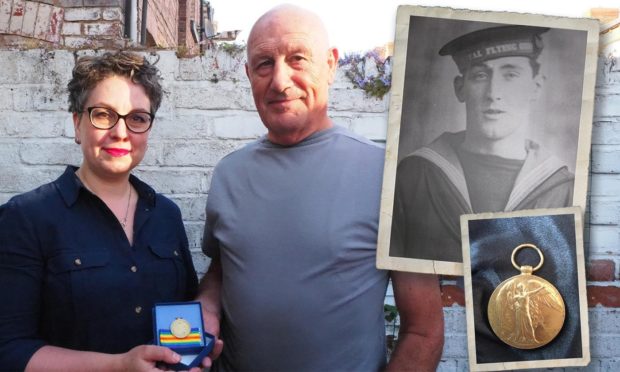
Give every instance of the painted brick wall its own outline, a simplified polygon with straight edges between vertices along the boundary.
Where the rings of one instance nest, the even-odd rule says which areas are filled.
[[[36,1],[14,0],[3,0],[0,4],[0,34],[8,34],[20,37],[24,37],[37,39],[48,42],[57,43],[61,41],[61,31],[63,24],[64,12],[64,8]],[[8,45],[10,39],[6,39]]]
[[[23,48],[46,47],[60,47],[76,49],[119,48],[132,46],[132,40],[123,39],[125,31],[125,0],[1,0],[0,5],[0,45]],[[147,1],[147,46],[174,49],[183,44],[185,55],[195,55],[199,53],[199,48],[193,40],[189,27],[189,21],[194,20],[199,28],[199,0],[183,0],[179,1],[161,0],[139,0],[137,4],[137,21],[138,39],[133,41],[134,47],[139,44],[139,31],[141,27],[142,6]]]
[[[195,263],[199,272],[204,273],[209,262],[199,250],[205,215],[204,209],[213,167],[223,156],[266,132],[254,109],[249,86],[243,70],[243,62],[223,52],[208,51],[204,58],[178,59],[173,51],[159,51],[157,56],[147,55],[154,60],[159,57],[158,65],[165,80],[166,95],[151,135],[148,153],[136,174],[179,204],[183,214]],[[21,51],[0,50],[0,186],[0,203],[4,203],[12,196],[54,179],[63,171],[65,164],[79,164],[81,160],[79,148],[73,143],[73,130],[64,90],[76,57],[71,51],[33,49]],[[593,362],[587,371],[612,371],[620,367],[620,285],[620,68],[605,56],[600,59],[593,133],[590,209],[587,216],[589,221],[588,292]],[[340,72],[331,92],[330,114],[335,122],[378,142],[384,142],[386,133],[388,99],[366,98],[363,92],[354,88]],[[467,357],[463,292],[456,285],[455,278],[445,278],[442,286],[446,321],[446,341],[440,371],[467,370]],[[390,289],[385,302],[394,303]],[[78,55],[94,52],[81,50]]]
[[[2,0],[0,4],[0,45],[32,48],[36,46],[47,47],[51,45],[77,49],[101,47],[107,48],[120,47],[126,47],[127,41],[122,39],[123,33],[123,0],[43,0],[37,1],[15,0]]]

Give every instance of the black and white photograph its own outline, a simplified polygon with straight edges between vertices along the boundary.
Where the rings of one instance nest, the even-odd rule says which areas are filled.
[[[392,95],[390,106],[377,265],[387,269],[455,275],[463,275],[459,217],[464,214],[578,206],[585,209],[598,33],[596,20],[563,18],[511,13],[477,12],[451,9],[400,6],[397,18]]]
[[[589,339],[582,214],[580,207],[528,210],[509,212],[461,215],[462,239],[469,361],[471,371],[577,366],[586,366],[590,360]]]

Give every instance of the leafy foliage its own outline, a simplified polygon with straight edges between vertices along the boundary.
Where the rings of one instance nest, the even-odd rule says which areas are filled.
[[[365,91],[368,96],[375,97],[381,99],[391,89],[391,63],[390,58],[383,58],[375,51],[370,51],[364,54],[355,53],[346,55],[339,60],[339,67],[345,70],[345,74],[350,80],[354,86]]]
[[[398,311],[395,305],[384,304],[384,316],[386,321],[392,323],[390,322],[394,322],[398,315]]]

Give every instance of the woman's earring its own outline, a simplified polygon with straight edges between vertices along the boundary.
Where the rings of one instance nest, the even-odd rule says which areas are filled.
[[[75,143],[79,145],[80,143],[81,145],[81,142],[79,138],[75,137],[74,139]]]

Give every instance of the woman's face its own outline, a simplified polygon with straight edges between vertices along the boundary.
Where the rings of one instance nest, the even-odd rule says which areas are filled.
[[[146,152],[149,131],[142,133],[134,133],[128,130],[124,119],[120,119],[112,129],[97,129],[91,124],[88,111],[88,107],[102,107],[110,109],[121,115],[125,115],[131,112],[151,112],[151,103],[142,86],[136,84],[126,77],[116,76],[111,76],[98,83],[91,92],[83,108],[83,113],[74,113],[73,117],[76,139],[80,141],[83,154],[82,170],[94,174],[99,178],[108,179],[127,177],[130,171],[140,163]]]

